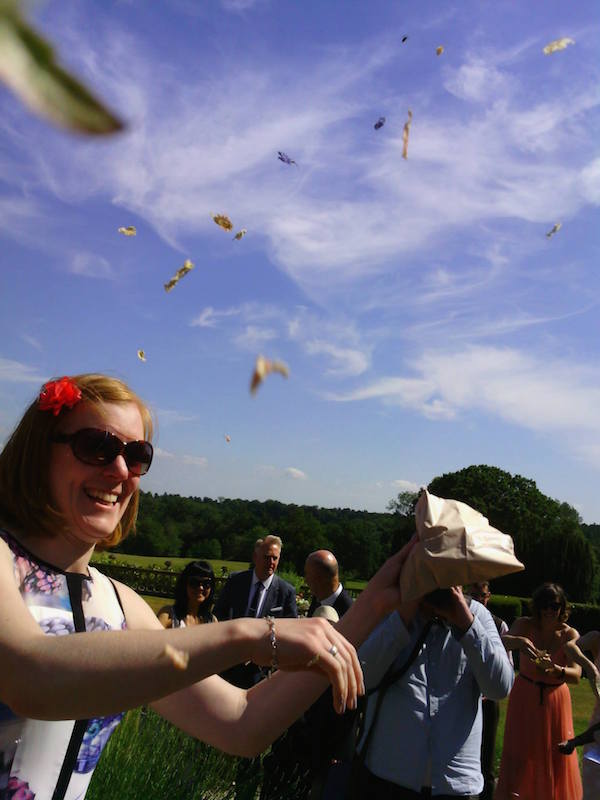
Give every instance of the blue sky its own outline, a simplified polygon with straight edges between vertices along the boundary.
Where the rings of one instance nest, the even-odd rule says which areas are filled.
[[[143,485],[150,490],[382,510],[399,491],[416,488],[442,473],[482,462],[535,479],[543,492],[575,505],[586,522],[600,521],[600,379],[598,327],[600,182],[598,60],[600,17],[595,0],[576,2],[339,2],[275,0],[172,0],[168,3],[55,0],[35,9],[34,25],[53,41],[63,63],[86,81],[129,124],[125,133],[100,141],[66,134],[35,118],[0,86],[0,436],[4,439],[41,383],[51,375],[103,370],[127,380],[154,408],[158,423],[157,458]],[[271,375],[253,398],[247,390],[257,354],[285,360],[291,377]],[[249,233],[239,242],[211,221],[211,213],[227,214]],[[168,295],[162,286],[188,257],[196,266]],[[547,57],[543,45],[567,35],[576,43]],[[407,160],[402,158],[402,132],[409,108],[413,113]],[[135,224],[138,236],[125,239],[116,228]],[[280,149],[297,161],[297,168],[276,160]],[[550,240],[545,235],[557,221],[563,226]],[[377,132],[372,126],[382,114],[387,123]]]

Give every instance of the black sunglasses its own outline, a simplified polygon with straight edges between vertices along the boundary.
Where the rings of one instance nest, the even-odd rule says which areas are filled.
[[[77,459],[86,464],[96,466],[104,466],[113,462],[119,455],[123,456],[130,473],[135,476],[140,476],[147,473],[152,462],[153,454],[153,448],[151,443],[143,440],[124,442],[113,434],[105,430],[93,428],[84,428],[70,434],[55,434],[53,442],[70,444],[73,453]]]
[[[550,601],[545,603],[542,607],[542,609],[549,609],[554,611],[558,611],[562,608],[562,604],[558,601]]]
[[[203,579],[195,577],[189,577],[187,582],[190,587],[194,589],[202,588],[207,589],[211,588],[211,581],[208,579]]]

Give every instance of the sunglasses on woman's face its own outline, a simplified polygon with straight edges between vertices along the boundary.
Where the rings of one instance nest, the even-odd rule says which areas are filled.
[[[562,606],[560,602],[556,601],[558,602],[549,602],[545,604],[542,608],[545,609],[549,609],[555,612],[560,610]]]
[[[188,580],[188,586],[193,589],[197,589],[201,588],[205,590],[210,589],[211,585],[210,580],[197,578],[195,577],[190,577]]]
[[[153,448],[151,443],[143,440],[124,442],[113,434],[105,430],[93,428],[84,428],[70,434],[55,434],[53,442],[69,444],[73,453],[78,460],[86,464],[94,466],[105,466],[112,463],[118,456],[122,455],[130,473],[135,476],[140,476],[147,473],[152,462],[153,454]]]

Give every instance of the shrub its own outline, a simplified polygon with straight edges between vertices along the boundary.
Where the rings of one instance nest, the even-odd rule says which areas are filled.
[[[509,627],[515,619],[523,615],[522,600],[517,597],[505,595],[492,595],[488,603],[488,607],[489,611],[504,620]]]

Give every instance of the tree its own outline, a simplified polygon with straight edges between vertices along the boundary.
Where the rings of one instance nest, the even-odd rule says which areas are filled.
[[[592,598],[596,562],[592,546],[582,534],[578,512],[567,503],[561,503],[541,493],[533,480],[484,465],[478,465],[434,478],[427,488],[435,495],[465,502],[487,517],[491,525],[512,536],[517,557],[525,564],[525,571],[494,580],[494,591],[528,597],[536,587],[545,581],[555,581],[561,584],[572,601],[589,602]]]
[[[390,500],[387,505],[387,509],[392,512],[406,517],[413,515],[416,502],[419,496],[417,492],[403,491],[398,494],[396,498]]]

